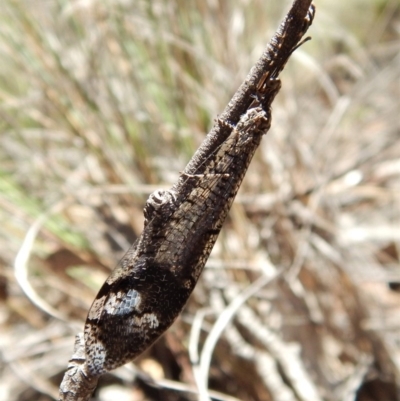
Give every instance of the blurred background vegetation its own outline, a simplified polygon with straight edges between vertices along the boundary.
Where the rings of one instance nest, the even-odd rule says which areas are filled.
[[[398,0],[317,0],[317,16],[308,34],[314,38],[296,51],[282,75],[283,87],[273,106],[273,125],[256,155],[204,273],[185,311],[165,336],[133,364],[105,376],[95,396],[97,400],[197,400],[196,390],[205,386],[202,375],[206,376],[213,399],[291,401],[400,400],[400,28],[400,5]],[[0,401],[53,400],[72,351],[75,333],[81,331],[86,314],[100,285],[143,228],[143,202],[154,189],[172,185],[269,40],[290,5],[290,1],[264,0],[69,0],[1,0],[0,13]],[[283,272],[280,276],[257,288],[260,278]],[[210,367],[203,363],[212,355]]]

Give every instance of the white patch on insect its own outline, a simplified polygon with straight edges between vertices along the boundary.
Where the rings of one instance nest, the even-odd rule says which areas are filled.
[[[91,320],[99,319],[101,315],[101,313],[103,309],[104,303],[106,299],[106,296],[104,296],[99,299],[96,299],[93,303],[89,311],[88,318]]]
[[[97,340],[96,343],[91,345],[90,348],[90,357],[89,368],[92,374],[98,375],[103,373],[105,372],[104,368],[104,364],[106,360],[107,354],[107,353],[106,349],[101,341]]]
[[[157,317],[156,315],[152,313],[147,313],[149,314],[145,314],[141,317],[135,317],[134,319],[134,323],[135,325],[140,327],[144,325],[148,325],[149,328],[154,329],[152,328],[156,328],[159,326],[159,322]]]
[[[176,201],[176,195],[175,191],[169,190],[164,190],[160,189],[153,192],[149,197],[144,207],[145,225],[147,225],[151,219],[152,220],[155,215],[161,213],[162,210],[167,210],[166,208],[173,206]]]
[[[172,203],[176,201],[176,196],[175,191],[169,190],[164,190],[161,189],[154,191],[149,197],[147,201],[148,204],[152,206],[155,210],[158,210],[163,205],[168,203]]]
[[[139,307],[141,302],[141,298],[140,294],[136,291],[131,288],[127,293],[119,291],[117,294],[113,294],[107,301],[104,306],[104,311],[112,315],[125,315],[131,313],[135,309]]]

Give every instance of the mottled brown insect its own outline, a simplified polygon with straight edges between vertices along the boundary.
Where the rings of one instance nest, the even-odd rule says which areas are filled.
[[[77,338],[75,353],[60,389],[60,397],[64,400],[87,399],[101,374],[131,361],[153,343],[175,320],[186,303],[199,278],[255,151],[271,124],[271,104],[280,89],[279,75],[291,54],[301,44],[302,37],[312,22],[315,10],[310,1],[295,0],[291,10],[262,56],[223,113],[216,121],[214,127],[181,175],[177,183],[168,191],[156,191],[150,196],[144,208],[145,224],[143,232],[101,288],[89,311],[83,336]]]
[[[142,235],[123,259],[120,266],[112,273],[101,289],[89,312],[85,327],[85,340],[88,365],[91,374],[98,375],[115,368],[131,360],[143,351],[163,333],[174,321],[184,306],[198,279],[216,239],[253,155],[261,140],[262,135],[267,131],[270,125],[270,113],[259,107],[248,110],[218,150],[207,159],[207,167],[201,175],[191,176],[183,174],[186,187],[183,197],[175,194],[173,190],[161,192],[151,195],[145,207],[147,222]]]

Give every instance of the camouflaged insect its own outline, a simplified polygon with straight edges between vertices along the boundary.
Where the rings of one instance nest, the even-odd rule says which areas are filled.
[[[105,372],[116,368],[132,360],[156,341],[174,321],[182,310],[198,280],[256,149],[271,123],[271,104],[280,88],[279,75],[293,51],[301,44],[302,37],[312,23],[315,10],[310,0],[295,0],[291,9],[267,48],[214,126],[172,189],[167,191],[160,190],[151,194],[144,208],[145,224],[143,232],[102,286],[88,313],[83,335],[76,336],[75,349],[60,388],[60,401],[83,401],[88,400],[97,383],[99,377]]]
[[[177,196],[174,191],[158,191],[151,195],[145,207],[146,222],[142,236],[132,247],[122,260],[120,265],[108,278],[99,292],[88,314],[84,333],[88,367],[91,374],[96,376],[122,365],[136,357],[157,339],[174,321],[186,303],[202,271],[253,155],[261,140],[262,135],[267,131],[270,125],[270,113],[259,107],[248,110],[226,140],[208,160],[208,166],[201,175],[183,175],[188,187],[183,197]]]

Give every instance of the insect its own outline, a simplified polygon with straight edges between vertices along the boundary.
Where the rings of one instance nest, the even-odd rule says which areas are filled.
[[[157,191],[150,196],[143,211],[146,217],[143,234],[123,258],[119,266],[106,281],[97,296],[89,312],[84,330],[88,367],[91,374],[95,376],[122,365],[136,357],[161,335],[174,321],[186,303],[202,271],[253,155],[259,144],[262,136],[270,127],[270,112],[258,107],[248,110],[219,149],[206,160],[207,166],[201,175],[185,176],[185,186],[181,190],[182,196],[172,191]]]
[[[302,43],[301,39],[312,22],[315,10],[310,0],[295,0],[290,11],[265,52],[254,67],[225,110],[216,121],[213,128],[191,160],[175,185],[168,191],[159,190],[150,195],[144,208],[145,224],[142,234],[129,250],[101,288],[90,309],[85,324],[84,335],[77,335],[74,354],[60,387],[60,400],[87,400],[95,387],[98,379],[105,372],[116,368],[132,360],[153,343],[174,322],[186,303],[199,278],[255,151],[271,124],[271,104],[280,89],[279,75],[293,51]]]

